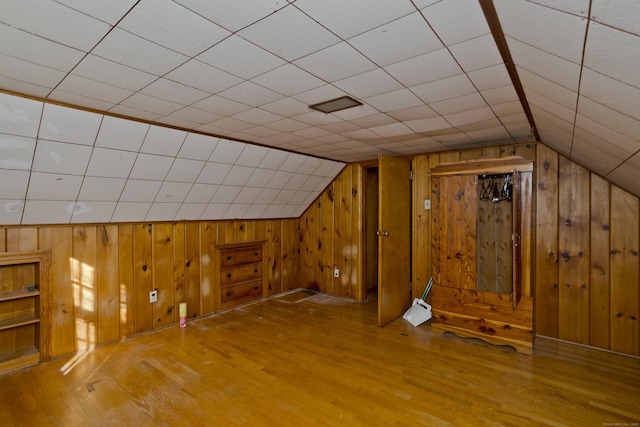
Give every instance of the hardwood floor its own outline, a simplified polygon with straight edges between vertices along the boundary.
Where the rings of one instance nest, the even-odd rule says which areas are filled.
[[[636,425],[640,422],[640,359],[605,352],[537,337],[533,357],[519,354],[509,347],[490,346],[482,341],[432,333],[428,323],[415,328],[401,318],[382,328],[376,327],[376,300],[362,303],[301,290],[190,322],[185,329],[174,326],[96,349],[80,357],[62,359],[0,376],[0,424],[7,426],[146,426],[150,425],[183,426],[305,426],[309,425],[332,426],[467,426],[487,425],[504,426],[573,426]]]

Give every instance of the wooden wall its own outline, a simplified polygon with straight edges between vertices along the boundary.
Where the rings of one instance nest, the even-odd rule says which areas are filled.
[[[265,296],[300,287],[298,278],[299,254],[299,219],[281,220],[227,221],[60,226],[0,227],[0,251],[11,252],[40,249],[51,249],[52,343],[51,356],[55,357],[118,340],[122,338],[178,322],[178,303],[186,302],[190,319],[219,311],[219,300],[213,296],[217,278],[212,270],[213,244],[266,239],[264,262],[265,262],[268,285]],[[158,303],[149,303],[149,290],[158,289]]]
[[[360,301],[364,299],[363,272],[364,255],[363,250],[363,214],[362,167],[357,164],[349,164],[305,212],[300,218],[300,286],[339,296],[350,297]],[[339,269],[339,277],[334,277],[334,267]]]
[[[414,223],[413,260],[414,294],[421,292],[430,275],[431,256],[430,249],[431,234],[428,211],[423,209],[423,199],[430,199],[429,169],[440,163],[483,157],[499,157],[518,155],[534,161],[534,199],[533,262],[535,299],[534,330],[536,334],[633,355],[640,355],[640,330],[638,317],[640,310],[640,263],[638,253],[640,245],[640,203],[638,198],[620,189],[542,144],[526,144],[416,156],[414,160]]]

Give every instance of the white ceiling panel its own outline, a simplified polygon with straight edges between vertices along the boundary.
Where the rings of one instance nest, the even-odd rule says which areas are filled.
[[[11,183],[11,185],[4,185],[0,187],[0,199],[7,200],[15,199],[20,200],[24,200],[29,182],[30,175],[29,171],[6,169],[0,169],[0,180],[5,183]]]
[[[525,142],[533,139],[532,125],[544,143],[599,174],[610,174],[620,183],[629,182],[614,171],[632,171],[640,124],[640,81],[636,72],[640,50],[636,1],[570,0],[561,3],[548,0],[495,0],[494,5],[518,79],[512,80],[491,30],[480,2],[464,0],[289,1],[117,0],[103,4],[73,0],[37,0],[28,4],[12,0],[2,6],[0,25],[0,176],[17,176],[0,196],[12,210],[0,217],[31,224],[39,217],[26,205],[31,174],[38,174],[30,194],[48,193],[53,202],[68,202],[51,217],[54,222],[171,220],[243,217],[282,217],[302,212],[348,161],[374,160],[378,154],[401,155]],[[307,106],[346,95],[361,101],[363,105],[326,115]],[[43,178],[64,175],[82,178],[81,187],[47,188],[60,182]],[[288,199],[280,191],[293,187],[297,193]],[[157,188],[152,196],[133,186]]]
[[[148,180],[128,179],[119,200],[126,202],[152,202],[155,198],[162,184],[162,181],[152,181]]]
[[[25,203],[21,221],[22,224],[43,224],[47,223],[66,224],[70,222],[73,211],[74,203],[66,201],[51,201],[29,200]]]
[[[52,200],[75,201],[77,198],[83,177],[78,175],[68,175],[43,173],[33,172],[31,176],[27,193],[27,200]]]

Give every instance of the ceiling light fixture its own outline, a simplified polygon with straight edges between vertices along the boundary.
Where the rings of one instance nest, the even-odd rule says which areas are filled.
[[[348,96],[345,96],[331,100],[327,101],[308,106],[309,107],[325,113],[330,113],[354,107],[363,105],[362,103]]]

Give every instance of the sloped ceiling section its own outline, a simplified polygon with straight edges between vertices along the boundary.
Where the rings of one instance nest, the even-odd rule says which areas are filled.
[[[299,216],[344,167],[345,163],[259,146],[113,117],[0,93],[0,192],[0,224],[50,224],[249,218],[283,218]]]
[[[494,3],[542,142],[635,194],[640,196],[640,89],[640,2],[633,0],[590,0],[552,1],[496,0]]]
[[[148,125],[150,134],[182,129],[185,143],[200,134],[211,135],[212,141],[238,147],[238,141],[341,163],[373,159],[379,154],[396,156],[533,141],[536,129],[541,141],[633,193],[640,196],[640,107],[640,23],[640,2],[633,0],[322,0],[117,0],[97,2],[78,0],[2,0],[0,17],[0,91],[44,100],[43,124],[50,110],[66,111],[64,119],[69,121],[80,109],[55,107],[46,100],[100,113],[99,132],[116,117],[133,118],[122,129]],[[53,164],[43,166],[40,154],[54,137],[32,133],[35,156],[28,171],[4,165],[2,171],[30,173],[28,188],[13,189],[10,198],[26,203],[20,221],[38,221],[29,211],[31,185],[44,178],[35,173],[62,173]],[[526,100],[519,96],[485,17],[486,6],[493,4],[514,64]],[[328,114],[312,110],[308,106],[346,95],[363,102],[362,106]],[[124,187],[118,202],[149,204],[152,190],[132,192]],[[156,209],[119,216],[116,207],[111,221],[157,219]],[[129,151],[143,157],[159,153],[145,151],[153,142],[133,139],[140,147]],[[199,216],[213,219],[238,213],[232,208],[222,214],[211,207]],[[99,152],[101,141],[83,140],[72,142]],[[0,130],[6,137],[16,137],[9,124]],[[87,171],[68,174],[82,178],[96,178]],[[162,152],[174,164],[181,156]],[[189,160],[217,162],[216,156]],[[134,168],[127,178],[138,179]]]

